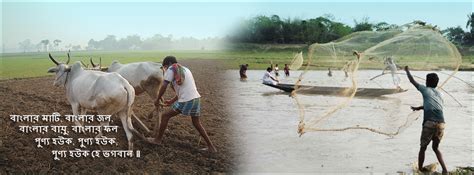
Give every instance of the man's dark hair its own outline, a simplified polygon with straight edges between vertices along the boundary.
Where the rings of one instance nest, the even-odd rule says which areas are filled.
[[[175,63],[177,63],[177,61],[176,57],[172,56],[166,56],[163,61],[162,64],[164,66],[169,66]]]
[[[268,66],[267,71],[271,71],[272,69],[273,68],[269,67]]]
[[[436,73],[430,73],[426,75],[426,86],[434,88],[436,88],[439,81],[439,79]]]

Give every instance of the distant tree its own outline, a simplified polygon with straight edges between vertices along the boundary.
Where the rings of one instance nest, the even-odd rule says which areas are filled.
[[[141,48],[148,50],[168,50],[172,48],[172,36],[170,35],[166,37],[163,36],[159,34],[156,34],[150,38],[145,39],[142,43],[141,46]]]
[[[178,49],[193,50],[197,50],[201,48],[202,47],[201,40],[199,40],[193,37],[184,37],[174,42],[174,46],[173,49]]]
[[[57,39],[53,41],[54,46],[56,50],[59,50],[59,45],[62,41],[58,39]]]
[[[118,48],[117,46],[118,46],[116,38],[116,36],[112,35],[108,35],[104,40],[100,41],[100,45],[102,49],[107,50],[114,50]]]
[[[278,15],[273,15],[269,17],[260,15],[245,21],[233,38],[234,41],[241,42],[264,43],[304,43],[309,44],[317,42],[322,43],[328,42],[351,33],[352,28],[341,23],[333,21],[335,17],[329,14],[321,16],[321,17],[303,20],[297,18],[293,19],[281,19]]]
[[[327,13],[328,14],[324,14],[321,16],[329,20],[334,21],[336,20],[335,16],[333,14]]]
[[[302,38],[304,38],[302,30],[303,28],[302,22],[301,20],[297,18],[292,20],[289,18],[285,20],[284,21],[282,25],[283,30],[282,28],[283,43],[298,43],[302,41]]]
[[[393,29],[398,28],[398,26],[394,24],[389,24],[385,22],[380,22],[376,24],[372,27],[376,30],[374,31],[384,31]]]
[[[34,48],[35,46],[32,44],[30,39],[27,39],[19,43],[17,44],[19,44],[19,48],[24,52],[27,52]]]
[[[468,14],[468,20],[466,24],[466,28],[469,30],[470,28],[470,33],[474,33],[474,13],[470,13],[472,14]]]
[[[265,43],[269,43],[274,42],[275,38],[278,38],[277,33],[278,35],[277,30],[275,24],[274,25],[274,20],[278,19],[276,15],[275,15],[271,18],[270,18],[266,16],[259,16],[255,18],[255,35],[257,42]]]
[[[127,50],[130,49],[135,50],[139,48],[142,43],[140,36],[136,35],[131,35],[121,39],[118,42],[118,47],[119,49],[123,49]]]
[[[88,50],[95,50],[100,49],[100,47],[99,42],[95,41],[94,39],[90,39],[86,48]]]
[[[37,43],[35,46],[35,50],[36,48],[37,52],[42,52],[40,51],[44,49],[43,43],[39,42],[41,43]]]
[[[72,44],[67,44],[69,45],[65,45],[65,49],[67,50],[71,50],[73,46]]]
[[[46,40],[43,40],[40,42],[43,46],[44,47],[44,51],[47,52],[48,50],[48,46],[50,42],[48,39],[44,39]]]
[[[73,45],[71,49],[74,51],[82,50],[82,47],[79,45],[74,45],[74,47]]]
[[[360,21],[354,20],[355,25],[353,29],[353,32],[364,31],[373,31],[374,24],[373,26],[373,24],[369,22],[369,18],[365,17]]]
[[[450,27],[443,31],[442,31],[448,39],[449,40],[454,43],[458,45],[463,44],[463,42],[465,34],[464,30],[459,26],[455,27]]]
[[[332,35],[331,41],[342,37],[347,35],[351,33],[352,32],[352,28],[349,26],[342,23],[337,22],[333,22],[330,27],[331,37]]]
[[[468,20],[466,24],[466,28],[467,28],[469,32],[466,32],[463,39],[464,39],[463,44],[471,46],[474,45],[474,13],[472,13],[467,16],[468,18]]]

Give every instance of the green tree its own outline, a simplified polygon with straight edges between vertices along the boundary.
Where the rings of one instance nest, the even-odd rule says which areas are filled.
[[[354,20],[355,25],[353,29],[353,32],[364,31],[373,31],[374,24],[373,26],[373,24],[369,22],[369,18],[366,17],[364,18],[360,21]]]
[[[474,13],[472,13],[467,16],[468,17],[468,21],[467,22],[466,27],[469,31],[470,28],[470,33],[474,33]]]
[[[398,28],[398,26],[394,24],[389,24],[385,22],[380,22],[376,24],[372,27],[376,30],[374,31],[384,31]]]
[[[459,26],[455,27],[450,27],[443,31],[443,32],[448,39],[449,40],[454,43],[459,45],[463,43],[463,41],[465,34],[464,30]]]

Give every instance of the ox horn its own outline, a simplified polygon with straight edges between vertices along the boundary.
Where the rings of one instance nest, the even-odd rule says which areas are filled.
[[[69,64],[70,60],[70,53],[69,52],[67,53],[68,59],[66,63],[67,64]]]
[[[91,56],[90,58],[90,62],[94,69],[95,67],[97,66],[93,63],[92,58]]]
[[[49,58],[57,65],[59,65],[59,63],[52,57],[50,53],[49,54]]]
[[[87,68],[89,66],[87,65],[81,60],[80,59],[81,64],[85,67]]]

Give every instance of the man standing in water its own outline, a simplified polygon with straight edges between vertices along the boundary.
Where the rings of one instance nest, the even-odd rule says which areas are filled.
[[[247,78],[246,71],[248,68],[248,64],[242,64],[241,66],[240,64],[240,69],[239,74],[240,72],[240,77],[241,79],[245,79]]]
[[[290,70],[288,65],[286,64],[285,63],[284,71],[287,78],[288,76],[289,78],[290,74],[289,70]]]
[[[405,70],[410,81],[421,93],[423,97],[423,106],[415,107],[411,107],[413,111],[423,109],[424,112],[422,132],[420,140],[421,141],[418,160],[418,166],[420,169],[420,171],[426,171],[426,169],[422,168],[425,156],[425,152],[430,142],[433,141],[432,148],[436,155],[438,160],[441,165],[443,170],[443,174],[447,174],[447,169],[443,160],[442,155],[438,147],[443,136],[444,132],[444,127],[443,104],[444,103],[440,93],[436,88],[439,80],[437,74],[433,73],[427,74],[426,79],[426,86],[418,84],[414,79],[411,74],[408,67],[406,65]]]
[[[397,67],[395,63],[394,62],[393,58],[389,57],[387,57],[384,61],[385,66],[386,66],[382,73],[383,75],[384,73],[384,72],[387,68],[390,69],[391,72],[394,85],[399,89],[401,88],[400,85],[400,77],[396,74],[397,70]]]
[[[278,77],[279,75],[279,71],[278,64],[276,64],[274,68],[275,76]]]
[[[164,58],[162,65],[165,71],[163,84],[159,92],[158,97],[155,102],[155,106],[160,106],[160,100],[167,88],[169,83],[172,83],[176,96],[171,99],[166,101],[165,105],[172,105],[171,109],[163,112],[157,135],[153,138],[147,138],[148,142],[155,144],[161,144],[162,138],[170,118],[180,114],[191,117],[194,126],[207,143],[208,151],[213,152],[217,151],[210,139],[200,121],[200,95],[197,90],[193,76],[189,69],[179,64],[174,56],[168,56]]]
[[[346,79],[348,76],[349,78],[348,74],[348,71],[351,71],[348,69],[350,69],[352,62],[351,61],[347,61],[343,67],[342,70],[344,71]]]

